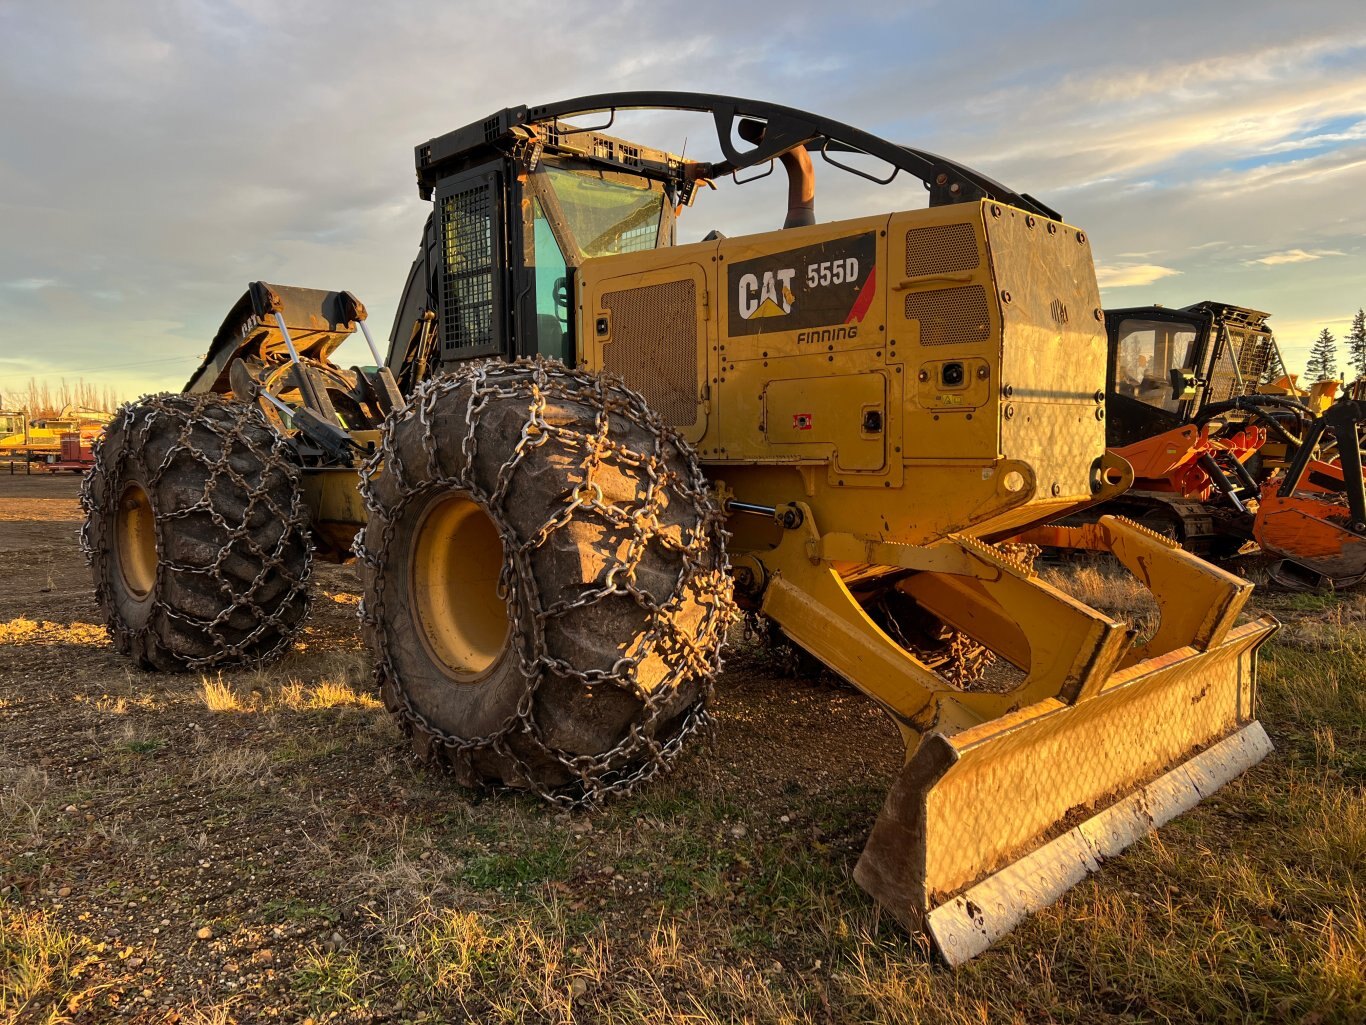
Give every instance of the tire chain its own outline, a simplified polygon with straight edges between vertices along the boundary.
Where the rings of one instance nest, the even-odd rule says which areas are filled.
[[[260,608],[251,597],[272,574],[290,575],[280,552],[297,530],[307,541],[309,518],[300,483],[301,476],[291,442],[271,427],[258,407],[230,400],[216,394],[161,393],[123,404],[96,440],[92,449],[93,464],[83,478],[80,499],[85,518],[78,535],[88,565],[94,566],[97,553],[110,556],[108,526],[118,514],[119,495],[112,491],[104,467],[116,468],[145,452],[148,438],[163,419],[178,424],[176,440],[158,466],[150,467],[146,488],[153,493],[177,457],[186,454],[206,468],[208,481],[203,494],[195,504],[169,512],[155,510],[158,583],[164,573],[199,576],[231,600],[213,620],[187,615],[169,606],[158,592],[142,631],[131,630],[117,617],[115,603],[103,574],[96,579],[96,601],[105,612],[107,625],[118,651],[133,652],[138,632],[154,633],[159,616],[213,636],[215,653],[202,657],[177,657],[184,669],[198,669],[228,663],[259,664],[279,656],[288,646],[307,612],[286,623],[279,613],[296,602],[309,600],[308,582],[312,569],[312,548],[306,543],[304,568],[274,612]],[[226,538],[210,566],[192,566],[173,562],[161,538],[180,519],[206,512]],[[276,521],[285,525],[273,550],[264,550],[251,535],[247,525],[251,512],[263,501]],[[230,524],[212,504],[213,491],[228,483],[250,497],[242,524]],[[258,574],[245,590],[224,573],[224,564],[235,548],[249,550],[262,562]],[[257,624],[244,639],[230,641],[221,630],[233,613],[245,607]],[[244,446],[260,460],[264,469],[253,481],[233,467],[230,459],[236,445]],[[286,503],[261,487],[270,470],[280,470],[292,484]],[[218,451],[196,445],[192,437],[197,429],[207,430],[222,442]],[[272,629],[278,632],[276,642],[261,650],[251,648]],[[122,427],[122,443],[111,457],[107,438]],[[252,439],[246,427],[270,436],[267,446]],[[208,410],[223,411],[228,417],[205,416]]]
[[[421,382],[402,411],[385,422],[380,446],[361,468],[360,488],[372,525],[378,512],[385,518],[381,536],[373,539],[369,525],[357,535],[353,550],[371,574],[375,595],[373,606],[362,601],[361,620],[379,648],[375,679],[406,733],[419,732],[471,768],[474,753],[490,750],[517,765],[522,781],[549,803],[568,808],[598,803],[608,797],[628,794],[674,764],[688,739],[712,726],[707,706],[722,663],[720,645],[736,617],[721,515],[690,447],[649,408],[644,398],[613,377],[572,371],[556,361],[522,358],[469,362],[453,373]],[[643,471],[648,484],[644,498],[630,508],[607,503],[597,485],[580,486],[504,564],[498,586],[512,623],[531,623],[532,630],[515,629],[521,671],[528,683],[514,714],[486,737],[461,737],[442,730],[415,707],[397,678],[384,629],[384,566],[406,506],[441,490],[463,491],[479,502],[505,540],[513,535],[499,508],[519,464],[530,450],[553,441],[580,452],[585,483],[604,456]],[[634,647],[638,652],[661,651],[670,667],[668,676],[650,692],[636,683],[635,670],[645,655],[621,657],[610,670],[582,670],[546,652],[545,621],[611,596],[628,596],[649,613],[652,626]],[[602,586],[546,608],[537,599],[525,610],[513,573],[530,580],[529,554],[582,509],[634,534],[626,555],[606,572]],[[536,695],[549,670],[587,685],[612,684],[634,695],[647,711],[618,744],[604,754],[571,756],[545,743],[534,715]],[[526,399],[528,412],[513,453],[500,465],[491,491],[475,480],[480,414],[494,397]],[[402,473],[395,428],[400,418],[420,421],[428,475],[422,487],[405,493],[394,508],[382,509],[376,494],[376,477],[384,471]],[[646,536],[682,554],[685,563],[673,596],[662,607],[635,584],[635,572]],[[453,476],[442,473],[429,422],[447,398],[466,388],[462,472]],[[661,742],[652,735],[664,699],[691,676],[702,680],[702,693],[675,734]],[[506,741],[518,732],[576,777],[577,783],[545,787]],[[658,529],[658,506],[666,487],[704,514],[679,543]],[[596,430],[589,436],[551,424],[543,415],[551,397],[596,408]],[[647,455],[630,451],[609,437],[610,417],[619,415],[655,436],[655,450]],[[695,636],[685,635],[668,614],[690,590],[708,604]],[[686,480],[664,471],[664,446],[673,445],[691,468]],[[635,762],[643,752],[643,762],[626,772],[612,764]]]

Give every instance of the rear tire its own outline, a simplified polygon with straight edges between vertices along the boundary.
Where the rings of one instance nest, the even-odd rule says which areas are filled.
[[[370,517],[356,548],[365,568],[364,624],[383,698],[422,759],[450,769],[467,785],[493,784],[533,790],[556,803],[573,804],[631,788],[673,763],[685,740],[707,722],[706,704],[733,609],[721,521],[691,449],[624,387],[551,361],[521,360],[514,363],[481,362],[423,384],[385,425],[381,449],[363,470],[361,487]]]
[[[311,555],[297,456],[285,439],[270,427],[259,409],[212,394],[162,394],[123,406],[95,445],[94,462],[83,483],[81,499],[86,518],[81,540],[92,568],[97,598],[116,647],[145,669],[171,671],[260,662],[283,652],[306,616]]]

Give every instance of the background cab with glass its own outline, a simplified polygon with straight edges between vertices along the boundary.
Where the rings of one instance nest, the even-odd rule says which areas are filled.
[[[1284,372],[1272,334],[1265,324],[1266,313],[1206,300],[1183,308],[1170,309],[1154,306],[1105,311],[1110,356],[1107,409],[1107,444],[1119,448],[1192,421],[1206,406],[1257,392],[1258,385],[1271,374]]]

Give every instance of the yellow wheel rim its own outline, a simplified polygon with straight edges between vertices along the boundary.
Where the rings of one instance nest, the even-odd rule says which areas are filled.
[[[151,593],[156,581],[157,561],[155,517],[148,494],[141,485],[129,482],[120,496],[115,526],[116,548],[120,573],[127,591],[141,601]]]
[[[461,495],[446,495],[435,500],[425,511],[414,535],[410,576],[412,604],[421,637],[431,655],[458,681],[473,682],[497,661],[505,649],[510,630],[506,607],[497,590],[504,559],[502,542],[495,523],[476,503]]]

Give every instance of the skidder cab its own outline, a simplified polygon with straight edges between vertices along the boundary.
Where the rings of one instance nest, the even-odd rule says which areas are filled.
[[[341,294],[256,286],[241,330],[225,330],[187,393],[125,408],[111,430],[85,500],[98,589],[121,644],[145,664],[173,667],[271,655],[288,635],[300,594],[275,582],[307,577],[306,538],[339,558],[353,534],[365,581],[364,626],[385,700],[422,756],[470,782],[529,788],[566,805],[632,789],[671,764],[705,717],[720,645],[737,603],[869,695],[903,731],[907,758],[857,866],[857,880],[908,927],[926,931],[952,963],[969,957],[1152,827],[1187,808],[1270,750],[1254,714],[1255,652],[1275,624],[1237,622],[1250,586],[1122,518],[1101,520],[1108,548],[1154,592],[1162,622],[1148,638],[1038,579],[1027,554],[992,542],[1118,493],[1133,474],[1105,449],[1106,340],[1088,238],[1043,204],[953,162],[790,107],[695,93],[622,93],[506,110],[416,147],[419,193],[433,204],[382,366],[343,371],[330,362],[330,337],[365,325],[363,308]],[[679,244],[677,220],[704,185],[776,162],[789,171],[787,228]],[[813,156],[882,185],[912,177],[929,191],[929,207],[815,223]],[[696,162],[605,134],[623,110],[703,111],[716,125],[717,160]],[[124,524],[154,541],[137,586],[119,567]],[[201,510],[177,483],[181,467],[232,508]],[[146,511],[121,519],[121,496],[135,484]],[[273,625],[255,644],[239,634],[260,617]]]

